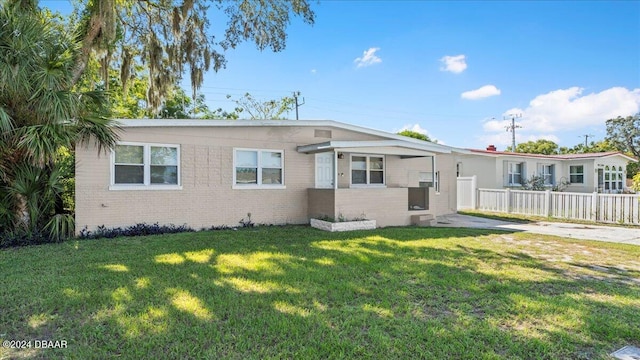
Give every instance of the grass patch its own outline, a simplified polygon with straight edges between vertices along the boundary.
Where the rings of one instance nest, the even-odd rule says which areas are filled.
[[[66,340],[67,349],[0,349],[0,358],[22,357],[55,359],[220,358],[244,359],[281,358],[538,358],[607,359],[607,354],[625,345],[640,346],[640,246],[570,240],[540,235],[472,229],[426,228],[390,228],[348,233],[329,233],[302,226],[291,226],[68,242],[0,251],[0,271],[3,275],[0,318],[1,340]]]

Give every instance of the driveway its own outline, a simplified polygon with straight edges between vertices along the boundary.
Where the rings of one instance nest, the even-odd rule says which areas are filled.
[[[434,226],[443,227],[461,227],[491,229],[528,232],[537,234],[552,235],[576,239],[580,239],[640,245],[640,227],[632,228],[589,225],[569,223],[548,222],[517,223],[458,214],[451,214],[437,217],[437,224]]]

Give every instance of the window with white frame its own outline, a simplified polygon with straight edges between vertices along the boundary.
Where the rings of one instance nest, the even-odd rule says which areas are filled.
[[[439,181],[439,171],[434,172],[420,172],[419,175],[419,187],[433,187],[436,192],[440,192]]]
[[[507,165],[507,174],[506,185],[511,186],[519,186],[522,184],[522,180],[524,176],[524,163],[508,162]]]
[[[241,187],[284,187],[284,173],[283,150],[241,149],[234,149],[234,186]]]
[[[384,185],[384,170],[385,172],[384,156],[355,155],[351,155],[351,185]]]
[[[180,186],[180,149],[178,145],[134,143],[118,143],[112,152],[112,177],[111,184],[116,187],[127,187],[142,186],[151,188],[172,187]]]
[[[543,177],[545,186],[551,186],[555,184],[555,180],[554,176],[555,172],[555,165],[547,164],[538,164],[538,175]]]
[[[570,183],[575,184],[583,184],[584,182],[584,165],[571,165],[569,168],[569,179]]]
[[[622,191],[624,188],[624,171],[622,166],[608,166],[608,165],[604,167],[604,191]]]

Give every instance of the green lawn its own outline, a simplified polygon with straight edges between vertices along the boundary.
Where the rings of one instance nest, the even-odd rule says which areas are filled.
[[[431,228],[391,228],[350,233],[332,234],[301,226],[218,231],[76,242],[0,250],[0,273],[3,281],[0,296],[0,339],[5,340],[40,340],[67,341],[66,349],[0,349],[0,358],[153,359],[201,358],[294,358],[298,359],[329,358],[442,358],[606,359],[609,353],[625,345],[640,345],[640,247],[563,239],[531,234],[494,232],[486,230]]]

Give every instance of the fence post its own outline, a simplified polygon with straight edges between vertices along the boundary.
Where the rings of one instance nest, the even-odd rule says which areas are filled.
[[[471,180],[472,186],[471,198],[472,204],[471,203],[473,210],[477,209],[477,199],[478,195],[477,186],[477,176],[475,175],[473,175]]]
[[[505,198],[506,209],[506,213],[510,213],[511,211],[511,199],[510,192],[511,192],[509,188],[507,188],[505,192],[506,200]]]
[[[551,191],[549,190],[545,190],[544,207],[544,213],[546,217],[549,217],[551,214]]]
[[[591,217],[590,215],[592,221],[597,221],[598,219],[598,195],[597,191],[592,193],[591,204]]]

